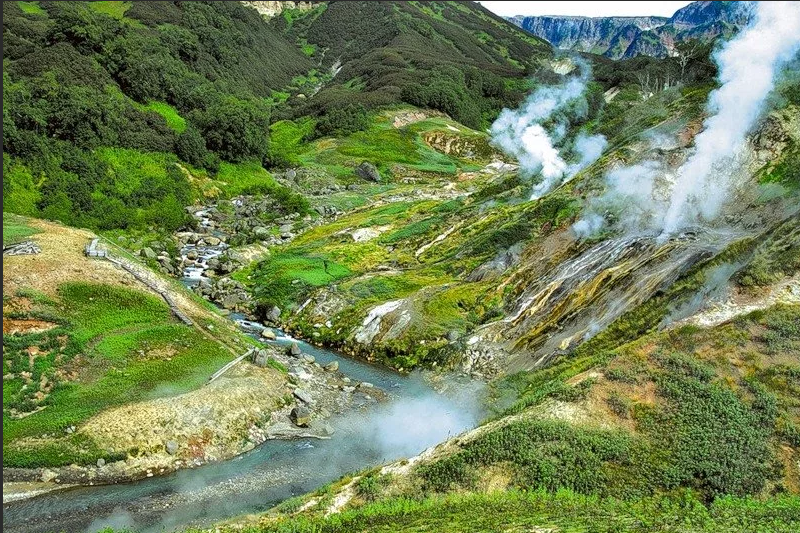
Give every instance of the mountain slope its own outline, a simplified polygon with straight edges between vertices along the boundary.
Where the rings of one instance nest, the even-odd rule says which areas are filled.
[[[509,18],[514,24],[562,49],[600,54],[616,59],[647,55],[657,57],[665,57],[674,53],[676,44],[696,39],[707,43],[719,36],[727,37],[749,22],[752,6],[747,2],[698,1],[678,10],[672,17],[589,17],[529,16],[520,15]]]
[[[306,105],[300,105],[298,114],[318,113],[321,106],[338,105],[345,107],[354,100],[368,107],[404,102],[439,109],[470,128],[486,125],[486,120],[520,97],[518,90],[527,75],[543,66],[551,55],[550,45],[519,30],[475,3],[445,2],[331,2],[320,5],[312,11],[284,11],[285,16],[272,18],[270,23],[290,37],[313,46],[323,65],[336,67],[336,76]]]

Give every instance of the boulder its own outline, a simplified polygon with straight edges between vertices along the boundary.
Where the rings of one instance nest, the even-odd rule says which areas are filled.
[[[291,232],[293,228],[293,224],[284,224],[279,227],[279,231],[283,234]]]
[[[259,227],[254,228],[253,233],[256,238],[260,239],[264,239],[270,236],[270,231],[268,228],[261,226],[257,226]]]
[[[220,244],[220,239],[214,236],[206,236],[204,239],[205,243],[210,246],[216,246]]]
[[[141,250],[140,255],[145,258],[148,259],[156,259],[157,255],[155,251],[150,247],[146,247]]]
[[[263,339],[272,341],[276,340],[276,335],[273,330],[269,329],[265,329],[261,331],[261,336]]]
[[[326,364],[323,368],[327,371],[331,372],[335,372],[339,370],[339,365],[338,361],[331,361],[330,363]]]
[[[309,404],[313,403],[313,400],[308,392],[302,389],[297,389],[293,390],[293,395],[305,404]]]
[[[268,356],[266,350],[258,350],[254,351],[253,356],[253,364],[262,368],[266,367],[268,362]]]
[[[191,250],[186,254],[186,258],[189,260],[193,260],[191,261],[197,260],[198,256],[198,252],[195,250]]]
[[[41,474],[40,479],[42,482],[47,483],[51,481],[56,478],[58,477],[57,473],[53,471],[48,469],[44,469]]]
[[[461,336],[460,332],[456,330],[450,330],[447,334],[447,340],[450,342],[456,342]]]
[[[293,342],[289,348],[288,350],[288,354],[297,357],[301,355],[302,354],[301,350],[299,346],[296,342]]]
[[[356,175],[366,180],[370,181],[379,182],[381,181],[381,177],[377,168],[371,163],[365,161],[358,166],[355,171]]]
[[[313,363],[315,362],[315,358],[311,355],[307,354],[302,354],[302,360],[308,363]]]
[[[299,427],[308,427],[310,423],[310,410],[306,406],[302,405],[298,405],[291,410],[290,417],[293,423]]]
[[[228,294],[223,297],[221,301],[221,305],[226,309],[234,309],[241,301],[241,300],[238,294]]]
[[[177,454],[178,448],[179,446],[177,442],[173,440],[170,440],[165,443],[165,448],[168,454],[173,455]]]
[[[105,466],[106,462],[104,458],[99,458],[96,463],[97,467],[100,468],[104,466]]]
[[[374,385],[368,382],[361,382],[358,386],[359,389],[370,389],[374,388]]]
[[[280,308],[276,306],[272,306],[268,311],[265,318],[269,322],[274,324],[278,324],[280,319],[281,312]]]

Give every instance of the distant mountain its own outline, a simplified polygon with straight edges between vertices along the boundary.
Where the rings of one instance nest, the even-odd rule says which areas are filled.
[[[647,55],[657,57],[667,57],[678,43],[693,39],[711,40],[721,35],[727,36],[749,21],[752,11],[752,2],[698,1],[678,10],[672,17],[583,17],[561,16],[517,16],[507,19],[530,33],[546,40],[558,48],[599,54],[615,59]]]

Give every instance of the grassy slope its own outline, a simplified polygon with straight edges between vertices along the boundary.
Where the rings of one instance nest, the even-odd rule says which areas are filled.
[[[19,279],[4,278],[4,282],[14,283],[15,290],[4,290],[4,324],[10,333],[4,336],[4,466],[52,466],[93,463],[100,457],[110,457],[84,438],[63,433],[67,427],[80,424],[98,412],[121,404],[189,391],[204,383],[208,376],[232,358],[229,346],[243,343],[239,335],[217,324],[212,335],[176,321],[163,299],[141,289],[122,286],[113,274],[110,278],[104,265],[87,260],[81,271],[86,278],[105,280],[101,282],[86,282],[61,265],[44,266],[39,263],[49,261],[53,232],[74,231],[47,225],[40,239],[44,254],[29,268],[43,269],[43,278],[51,278],[57,291],[48,294],[38,291],[39,286],[18,285]],[[187,304],[201,325],[216,323],[208,312]],[[29,330],[30,320],[43,321],[44,331]],[[57,238],[62,247],[70,247],[73,238]],[[191,299],[183,289],[174,288],[177,295]],[[14,418],[13,414],[37,411],[23,418]],[[69,264],[73,259],[62,255],[62,263]],[[15,258],[3,258],[9,268]],[[78,237],[77,246],[82,248],[84,241]],[[24,441],[34,436],[37,441]]]
[[[39,232],[40,231],[26,224],[26,218],[11,213],[3,212],[3,247],[17,243]]]
[[[683,328],[647,336],[613,351],[559,362],[543,371],[514,375],[494,386],[495,404],[509,407],[480,429],[449,442],[405,474],[366,472],[353,481],[353,494],[343,512],[325,517],[327,509],[353,478],[346,478],[303,499],[288,501],[252,524],[251,530],[284,532],[389,531],[525,531],[537,527],[566,531],[717,531],[788,532],[798,528],[800,477],[797,467],[800,409],[798,325],[800,321],[800,307],[777,306],[711,329]],[[304,511],[288,517],[308,501]]]

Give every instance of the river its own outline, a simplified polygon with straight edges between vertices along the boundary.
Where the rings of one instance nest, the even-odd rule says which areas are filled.
[[[250,452],[229,460],[128,483],[70,488],[3,505],[3,531],[11,533],[66,532],[93,532],[106,527],[123,528],[142,532],[179,530],[190,526],[203,526],[242,514],[263,511],[288,498],[309,492],[346,474],[419,453],[429,447],[476,425],[481,415],[475,383],[453,379],[447,381],[454,393],[446,396],[435,392],[426,381],[416,376],[408,376],[293,339],[277,329],[277,339],[271,343],[284,347],[296,341],[304,353],[312,354],[321,365],[338,360],[340,371],[355,382],[369,382],[389,393],[388,402],[362,410],[354,409],[328,421],[335,431],[331,439],[270,440]],[[189,287],[204,279],[209,260],[222,254],[228,247],[224,242],[211,246],[187,243],[182,249],[184,283]],[[231,318],[246,332],[257,338],[263,326],[247,321],[242,315],[232,314]],[[194,213],[201,227],[211,227],[208,211],[204,209]],[[189,254],[197,258],[186,261]]]
[[[74,532],[95,531],[104,527],[126,528],[142,532],[171,531],[191,526],[201,526],[246,513],[263,511],[288,498],[311,491],[346,474],[399,458],[412,456],[428,447],[475,425],[481,413],[463,397],[453,398],[436,393],[420,378],[401,375],[389,370],[298,341],[303,352],[313,355],[320,364],[338,360],[340,371],[355,381],[367,381],[387,391],[391,397],[385,405],[376,406],[365,412],[355,411],[330,420],[335,432],[331,439],[272,440],[249,452],[230,460],[129,483],[67,489],[3,505],[3,532],[28,533],[54,531]],[[279,333],[275,344],[287,345],[295,340]]]

